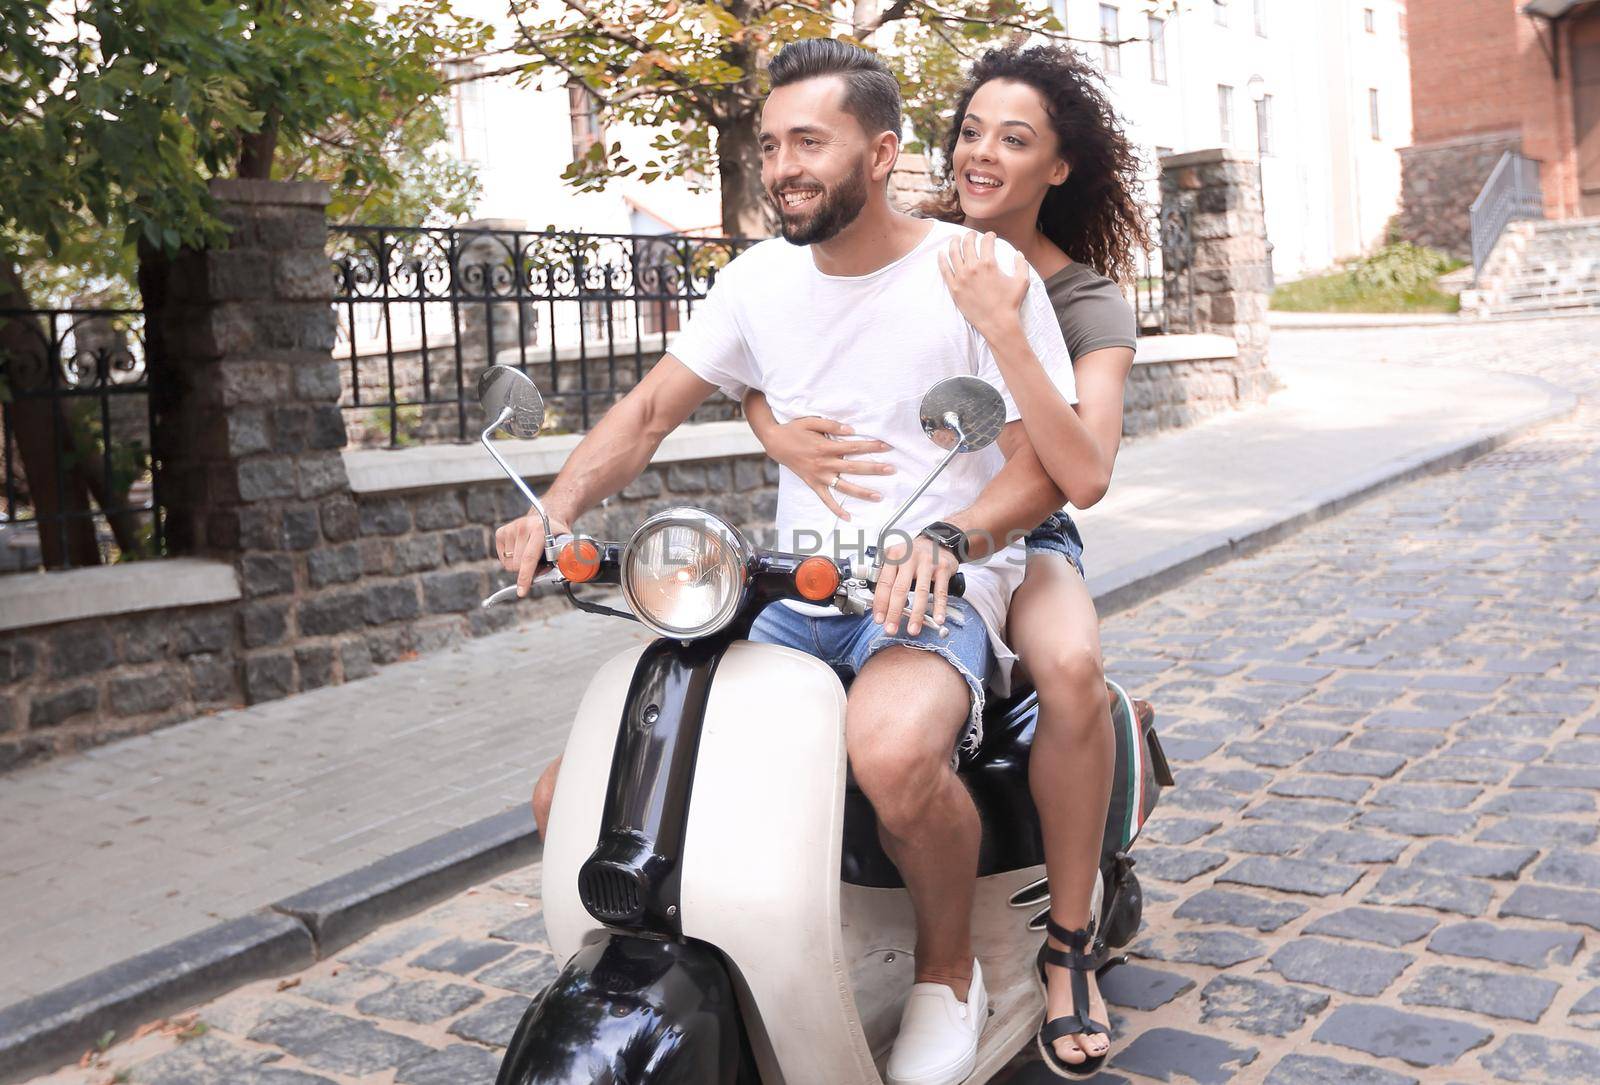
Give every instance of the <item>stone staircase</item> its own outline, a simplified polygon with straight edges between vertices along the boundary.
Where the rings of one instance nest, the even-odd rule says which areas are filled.
[[[1524,220],[1508,224],[1484,267],[1476,287],[1461,291],[1461,309],[1463,316],[1504,317],[1600,313],[1600,216],[1556,221]]]

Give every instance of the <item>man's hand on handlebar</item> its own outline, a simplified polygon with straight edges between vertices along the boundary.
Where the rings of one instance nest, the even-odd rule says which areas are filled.
[[[890,636],[896,632],[901,614],[905,612],[907,633],[915,637],[920,633],[930,600],[932,604],[931,622],[937,627],[945,624],[949,580],[960,568],[955,556],[928,537],[919,535],[911,542],[909,555],[904,540],[886,546],[874,594],[873,617]]]
[[[545,557],[545,542],[544,525],[537,511],[531,508],[527,514],[497,528],[495,534],[496,555],[505,571],[517,573],[517,598],[526,597]],[[551,531],[558,536],[570,533],[569,527],[551,516]]]

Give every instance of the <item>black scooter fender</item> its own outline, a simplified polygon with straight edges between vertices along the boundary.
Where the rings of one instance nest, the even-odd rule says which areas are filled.
[[[741,1023],[738,1002],[724,963],[716,952],[700,942],[659,940],[605,932],[586,943],[526,1012],[509,1045],[495,1085],[755,1085],[759,1081]]]

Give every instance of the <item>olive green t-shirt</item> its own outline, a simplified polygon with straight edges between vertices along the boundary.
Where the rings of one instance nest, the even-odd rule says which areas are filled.
[[[1044,281],[1049,299],[1055,311],[1070,356],[1075,360],[1092,351],[1112,347],[1136,348],[1136,319],[1131,307],[1116,284],[1084,264],[1072,262]]]

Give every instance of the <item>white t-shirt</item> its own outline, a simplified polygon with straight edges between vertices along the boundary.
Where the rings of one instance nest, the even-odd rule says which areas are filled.
[[[852,520],[838,520],[801,480],[785,468],[780,473],[777,513],[777,549],[850,558],[858,570],[886,521],[945,453],[922,432],[918,408],[923,395],[935,382],[953,375],[974,374],[1000,389],[1010,422],[1020,417],[985,340],[960,313],[942,279],[938,262],[950,239],[971,232],[957,225],[931,220],[927,234],[910,254],[863,276],[830,276],[817,269],[811,249],[776,238],[754,245],[719,272],[714,287],[676,339],[670,353],[701,378],[740,398],[748,388],[761,389],[780,423],[806,416],[826,416],[851,426],[858,438],[877,438],[893,448],[877,458],[898,468],[893,475],[868,477],[865,484],[884,495],[879,503],[840,496]],[[995,688],[1006,692],[1013,655],[1001,638],[1010,597],[1025,572],[1025,552],[1019,542],[984,562],[965,565],[965,597],[985,620],[996,655]],[[895,526],[909,535],[970,505],[1005,463],[997,445],[981,452],[959,455]],[[1021,308],[1023,327],[1032,348],[1069,404],[1077,401],[1070,357],[1042,280],[1029,266],[1030,285]],[[1008,244],[995,242],[1000,268],[1028,267]],[[810,613],[836,612],[794,604]]]

